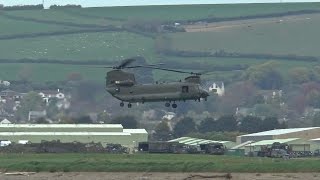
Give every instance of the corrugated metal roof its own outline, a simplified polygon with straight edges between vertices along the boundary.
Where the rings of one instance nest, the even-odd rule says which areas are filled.
[[[148,132],[144,129],[123,129],[123,133],[124,132],[135,134],[148,134]]]
[[[0,128],[122,128],[124,127],[120,124],[0,124]]]
[[[260,146],[267,145],[271,145],[276,142],[283,143],[288,143],[294,141],[299,140],[299,138],[290,138],[288,139],[280,139],[268,140],[264,140],[257,142],[245,145],[246,147],[251,146]]]
[[[122,132],[0,132],[0,136],[21,136],[25,135],[42,136],[60,136],[58,135],[65,136],[130,136],[131,134],[132,133]]]
[[[280,135],[290,133],[304,131],[314,129],[320,128],[320,127],[310,127],[308,128],[299,128],[283,129],[278,129],[267,131],[257,133],[242,135],[239,137],[252,136],[266,136],[271,135],[269,136],[276,135]]]
[[[188,139],[190,137],[182,137],[175,139],[167,141],[170,142],[177,142],[181,140]]]
[[[255,142],[253,141],[247,141],[243,143],[242,143],[231,148],[232,149],[240,149],[249,144],[251,144]]]
[[[197,145],[201,144],[216,143],[220,143],[224,144],[229,142],[231,141],[217,141],[202,139],[187,137],[182,137],[175,139],[168,141],[169,142],[177,142],[188,145]]]

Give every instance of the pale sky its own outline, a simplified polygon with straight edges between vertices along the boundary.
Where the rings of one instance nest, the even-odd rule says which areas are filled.
[[[180,4],[213,4],[236,3],[277,3],[282,1],[283,2],[319,2],[320,0],[44,0],[45,4],[45,7],[49,7],[51,5],[55,4],[59,5],[72,4],[79,4],[83,6],[84,7],[89,7],[110,6],[123,6],[146,5],[157,5]],[[18,5],[27,4],[42,4],[42,0],[0,0],[0,4],[4,4],[6,6]]]

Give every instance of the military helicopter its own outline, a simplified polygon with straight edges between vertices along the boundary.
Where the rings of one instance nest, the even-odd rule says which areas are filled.
[[[203,99],[207,100],[209,93],[204,89],[200,85],[201,81],[200,79],[201,73],[196,73],[164,68],[158,66],[163,64],[151,65],[143,65],[129,66],[136,59],[131,58],[123,60],[121,64],[117,66],[103,68],[111,68],[112,70],[106,73],[106,90],[114,97],[121,101],[120,106],[122,107],[124,106],[124,102],[128,102],[127,107],[131,108],[133,103],[158,102],[165,102],[165,106],[168,107],[177,108],[176,101],[197,100]],[[179,73],[191,74],[182,81],[166,83],[144,84],[139,84],[136,82],[134,74],[129,72],[123,71],[125,69],[132,69],[135,68],[148,68]]]

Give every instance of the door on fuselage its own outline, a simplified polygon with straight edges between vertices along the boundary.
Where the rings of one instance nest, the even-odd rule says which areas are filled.
[[[182,93],[188,93],[189,91],[189,87],[187,86],[182,86]]]

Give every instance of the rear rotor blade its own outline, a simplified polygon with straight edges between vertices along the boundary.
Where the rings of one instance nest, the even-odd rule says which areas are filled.
[[[158,63],[160,64],[155,64],[141,65],[132,66],[124,67],[128,69],[135,68],[148,68],[155,67],[159,65],[163,65],[163,63]]]
[[[123,69],[124,68],[136,60],[137,59],[130,58],[128,59],[126,59],[122,61],[120,65],[115,68],[117,69]]]

